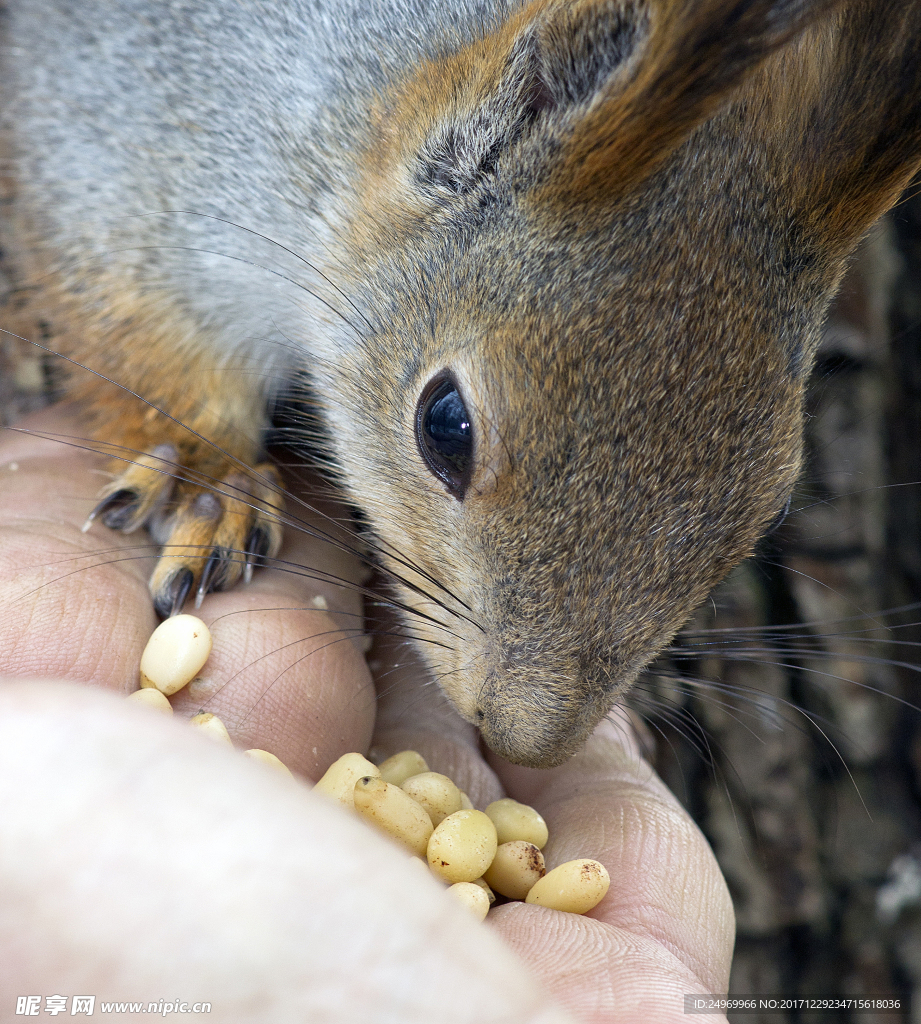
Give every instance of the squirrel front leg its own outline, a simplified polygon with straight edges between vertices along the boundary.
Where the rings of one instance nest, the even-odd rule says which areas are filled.
[[[250,574],[254,565],[277,554],[281,540],[282,490],[276,468],[265,462],[262,450],[266,419],[266,379],[259,369],[247,364],[246,353],[222,351],[218,339],[163,297],[127,299],[108,301],[102,316],[69,306],[69,330],[60,348],[73,363],[67,392],[86,409],[89,431],[98,448],[112,457],[112,475],[84,528],[89,529],[95,521],[128,533],[146,525],[163,550],[149,582],[156,609],[163,617],[177,613],[194,590],[198,602],[207,591],[226,589]]]

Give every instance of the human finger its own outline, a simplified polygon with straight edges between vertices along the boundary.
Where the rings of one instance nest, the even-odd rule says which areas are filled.
[[[24,432],[7,431],[0,440],[0,467],[8,485],[0,490],[0,580],[7,608],[0,625],[0,670],[7,674],[68,678],[124,692],[137,688],[140,656],[156,623],[146,585],[154,550],[140,533],[127,536],[96,523],[86,534],[80,530],[99,485],[102,461],[81,439],[79,421],[60,407],[32,417],[23,424]],[[291,766],[315,778],[345,750],[367,748],[373,721],[374,697],[363,653],[351,640],[360,634],[362,604],[354,584],[361,572],[343,551],[319,543],[307,530],[288,530],[278,569],[257,570],[250,585],[207,596],[198,613],[213,629],[214,649],[197,682],[172,700],[178,712],[190,715],[205,709],[225,718],[233,738],[242,745],[266,747]],[[306,578],[323,569],[326,582]],[[338,576],[346,585],[337,588],[331,581]]]
[[[5,829],[0,851],[0,947],[0,1003],[27,992],[95,993],[98,1001],[207,1001],[214,1022],[299,1021],[472,1024],[567,1024],[569,1020],[499,942],[410,863],[410,858],[324,798],[166,720],[101,693],[63,683],[0,683],[0,809]]]
[[[536,807],[546,820],[551,838],[544,851],[548,868],[584,856],[602,861],[612,878],[608,894],[596,908],[581,918],[534,906],[511,904],[490,915],[494,927],[571,1010],[587,1021],[606,1020],[614,993],[619,1012],[648,1021],[676,1021],[684,1018],[684,994],[727,991],[734,936],[734,918],[727,886],[704,836],[625,735],[623,724],[608,720],[597,729],[582,751],[561,767],[539,772],[492,761],[509,794]]]

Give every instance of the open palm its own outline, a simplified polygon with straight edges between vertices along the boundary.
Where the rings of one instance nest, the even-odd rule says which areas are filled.
[[[275,775],[171,720],[112,697],[135,689],[139,656],[156,622],[145,585],[152,553],[145,536],[79,530],[101,481],[98,458],[76,446],[26,432],[0,435],[0,675],[8,680],[0,690],[0,888],[6,894],[0,912],[0,1006],[27,992],[98,995],[98,999],[211,1001],[210,1021],[460,1021],[662,1021],[683,1019],[684,993],[726,992],[733,933],[731,904],[722,877],[701,834],[637,752],[623,723],[604,722],[580,755],[550,772],[518,768],[482,755],[475,733],[450,710],[400,639],[398,626],[386,627],[372,654],[380,698],[356,635],[363,607],[359,593],[278,569],[257,571],[250,585],[205,598],[199,613],[212,627],[215,651],[198,680],[172,699],[177,718],[206,708],[224,719],[237,746],[270,749],[303,778],[314,779],[344,751],[419,749],[434,769],[453,776],[479,806],[505,793],[539,808],[549,824],[548,866],[583,855],[603,861],[613,879],[607,898],[585,918],[509,903],[478,925],[398,849],[297,783]],[[281,559],[358,581],[361,570],[348,559],[293,531]],[[65,410],[51,410],[23,425],[32,431],[74,439],[82,432]]]

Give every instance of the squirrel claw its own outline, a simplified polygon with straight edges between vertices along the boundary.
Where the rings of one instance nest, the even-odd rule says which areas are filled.
[[[228,567],[233,564],[233,552],[220,548],[215,548],[208,557],[203,569],[196,593],[195,604],[196,609],[200,608],[205,595],[212,591],[225,589],[225,584],[229,575]]]
[[[82,532],[86,533],[97,518],[109,528],[129,532],[132,527],[132,523],[139,507],[139,495],[135,491],[125,488],[121,488],[104,496],[90,513],[82,527]]]
[[[82,528],[82,532],[86,533],[97,519],[109,528],[129,533],[146,524],[160,513],[168,503],[173,492],[175,483],[172,474],[176,468],[176,449],[170,445],[157,445],[147,454],[141,455],[131,461],[110,485],[104,489],[97,504],[88,517]]]
[[[277,540],[274,541],[267,528],[257,525],[252,529],[246,542],[245,559],[243,574],[245,584],[250,582],[254,568],[266,564],[266,558],[273,549],[277,550],[279,544]]]
[[[255,567],[263,565],[280,549],[282,532],[278,516],[282,509],[282,488],[276,469],[268,464],[256,465],[250,473],[236,465],[222,476],[191,467],[188,473],[198,479],[216,481],[211,488],[181,477],[177,480],[162,470],[162,452],[155,448],[151,455],[138,458],[128,470],[106,488],[83,529],[87,530],[97,518],[110,528],[129,532],[145,524],[163,551],[149,582],[156,610],[161,617],[176,615],[194,590],[196,609],[209,592],[229,589],[241,579],[248,583]],[[173,472],[184,469],[172,461]]]
[[[164,619],[179,614],[192,588],[194,580],[194,574],[189,568],[183,567],[174,572],[169,578],[165,585],[154,594],[154,604],[156,612]]]

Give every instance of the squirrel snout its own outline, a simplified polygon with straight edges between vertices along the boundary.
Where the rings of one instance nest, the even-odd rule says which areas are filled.
[[[528,672],[508,668],[487,677],[479,691],[472,719],[489,748],[510,762],[528,767],[547,769],[562,764],[581,748],[591,731],[610,710],[614,698],[611,693],[597,691],[587,694],[576,673],[549,668],[544,671],[537,665]]]

